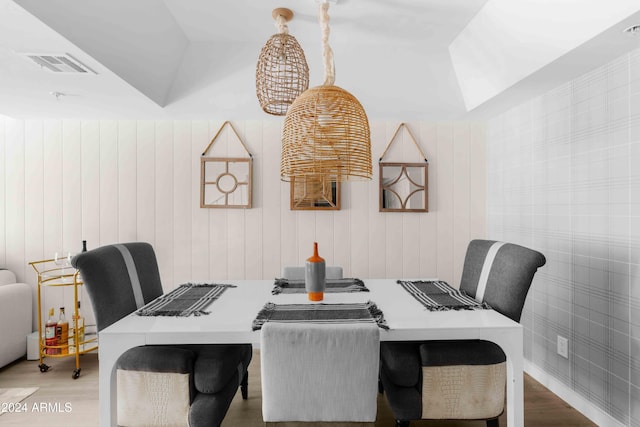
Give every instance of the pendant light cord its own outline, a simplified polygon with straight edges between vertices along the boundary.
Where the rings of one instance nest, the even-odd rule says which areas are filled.
[[[330,31],[329,26],[329,14],[328,16],[329,3],[325,1],[320,5],[319,20],[321,27],[324,68],[324,80],[323,85],[327,86],[334,85],[335,79],[335,67],[333,59],[333,52],[329,44],[329,35]]]
[[[278,15],[276,19],[275,20],[275,25],[278,33],[281,34],[287,34],[289,33],[287,23],[287,19],[282,15]]]

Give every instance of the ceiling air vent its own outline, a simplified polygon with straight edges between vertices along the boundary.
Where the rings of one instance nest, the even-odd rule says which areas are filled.
[[[98,74],[94,70],[84,64],[68,53],[60,54],[41,54],[23,53],[22,55],[41,67],[55,73],[68,73],[91,74]]]

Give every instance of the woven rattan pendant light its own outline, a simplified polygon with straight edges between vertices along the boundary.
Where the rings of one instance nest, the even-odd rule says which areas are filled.
[[[290,9],[282,8],[273,9],[272,15],[276,21],[278,32],[270,38],[260,52],[256,68],[256,92],[261,107],[266,113],[281,116],[286,114],[288,108],[299,95],[309,88],[309,71],[304,52],[295,38],[288,34],[287,22],[293,18],[293,13]]]
[[[328,44],[329,30],[328,4],[325,0],[320,6],[319,20],[321,25],[325,78],[323,85],[309,89],[300,95],[289,108],[285,118],[282,140],[281,179],[285,181],[303,179],[309,176],[322,176],[334,182],[361,179],[371,179],[372,172],[370,130],[366,113],[357,99],[347,91],[334,85],[335,75],[332,51]]]

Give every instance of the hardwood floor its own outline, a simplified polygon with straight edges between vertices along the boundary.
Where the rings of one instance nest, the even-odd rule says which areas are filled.
[[[40,387],[38,391],[23,401],[29,410],[25,413],[8,413],[0,416],[0,426],[61,427],[87,427],[98,426],[98,362],[96,354],[88,354],[81,357],[81,376],[74,381],[71,377],[75,365],[73,358],[57,359],[47,359],[46,363],[52,366],[49,372],[43,373],[39,371],[37,361],[19,361],[0,369],[0,388],[19,387]],[[591,427],[596,425],[583,416],[530,377],[525,374],[525,427]],[[254,351],[253,359],[250,367],[249,390],[249,398],[246,402],[237,394],[224,420],[223,427],[263,427],[261,408],[260,360],[258,351]],[[384,396],[379,395],[376,426],[394,427],[394,419]],[[480,427],[486,425],[482,422],[462,422],[416,421],[410,424],[414,427]],[[50,409],[42,412],[32,410],[35,403],[39,407],[42,402]],[[507,426],[504,414],[500,420],[500,426]],[[70,410],[65,412],[66,402]]]
[[[75,367],[75,359],[71,357],[60,359],[46,359],[46,363],[51,366],[49,372],[41,373],[38,367],[38,361],[19,361],[0,369],[0,388],[21,387],[40,387],[37,391],[22,402],[27,405],[27,412],[6,413],[0,416],[0,426],[67,427],[85,427],[98,426],[98,363],[96,354],[81,355],[81,375],[77,380],[72,379],[72,374]],[[42,404],[47,404],[49,410],[41,411],[34,411],[34,403],[38,407]],[[70,412],[64,412],[66,403],[70,403]]]

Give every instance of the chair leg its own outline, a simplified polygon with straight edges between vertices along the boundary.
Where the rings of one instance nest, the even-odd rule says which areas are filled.
[[[396,427],[409,427],[410,423],[410,421],[406,420],[396,420]]]
[[[247,400],[248,398],[248,371],[247,371],[244,376],[241,382],[241,392],[243,400]]]
[[[486,420],[486,426],[489,427],[499,427],[499,419],[497,418],[493,418],[495,419],[490,419]]]

